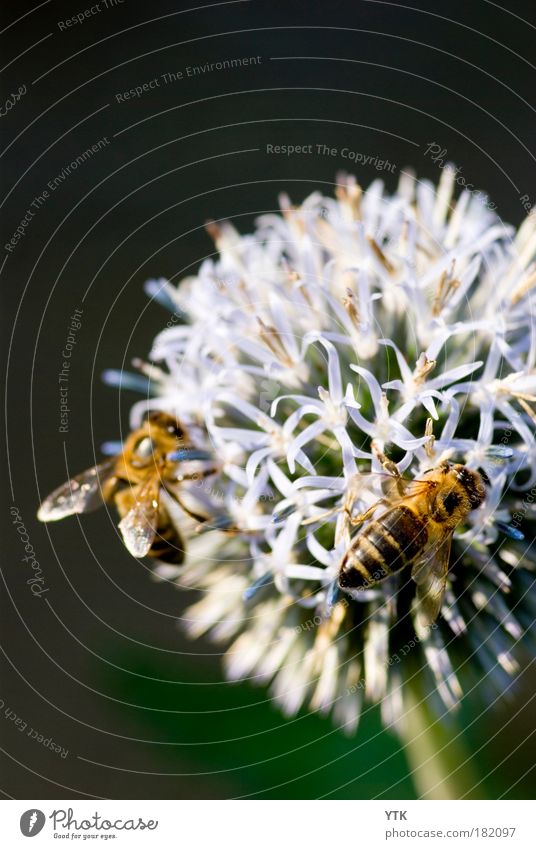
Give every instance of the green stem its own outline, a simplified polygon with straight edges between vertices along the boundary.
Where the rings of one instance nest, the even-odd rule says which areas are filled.
[[[426,799],[481,799],[485,798],[470,756],[466,750],[460,731],[449,717],[448,723],[443,722],[429,710],[425,696],[410,683],[405,683],[404,688],[404,701],[405,711],[400,724],[399,733],[412,772],[412,776],[419,798]]]

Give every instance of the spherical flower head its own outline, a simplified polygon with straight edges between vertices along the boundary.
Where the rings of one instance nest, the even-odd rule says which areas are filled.
[[[158,565],[157,574],[200,591],[200,600],[186,611],[184,621],[193,638],[205,633],[228,646],[224,664],[229,677],[269,685],[272,698],[288,716],[303,707],[329,714],[349,733],[356,730],[363,702],[380,702],[385,723],[396,727],[404,710],[404,685],[415,679],[441,710],[452,710],[476,684],[489,701],[509,690],[518,673],[521,642],[533,652],[530,633],[535,611],[533,530],[536,517],[535,368],[536,217],[530,216],[516,233],[497,218],[482,195],[453,196],[456,169],[446,167],[437,186],[405,172],[393,196],[376,180],[364,193],[353,177],[338,175],[334,199],[314,192],[298,207],[282,195],[280,213],[260,216],[253,235],[241,236],[228,221],[208,224],[218,258],[204,260],[197,274],[176,286],[164,280],[149,281],[148,293],[170,307],[174,316],[155,340],[147,373],[155,396],[134,406],[131,423],[136,427],[147,409],[162,409],[182,419],[218,463],[214,474],[181,484],[181,496],[208,518],[192,532],[184,566]],[[416,580],[407,568],[355,592],[342,590],[337,582],[342,560],[358,533],[351,520],[383,498],[382,477],[388,469],[409,481],[448,461],[479,470],[487,484],[485,498],[454,531],[447,580],[439,617],[428,624],[419,615]],[[173,518],[184,530],[184,516],[177,507]]]

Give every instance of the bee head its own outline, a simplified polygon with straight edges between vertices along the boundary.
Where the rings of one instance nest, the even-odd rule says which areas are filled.
[[[154,462],[155,454],[156,452],[154,443],[150,436],[146,435],[142,435],[133,442],[130,460],[131,464],[136,468],[142,468]]]
[[[458,481],[464,488],[469,498],[472,510],[478,508],[483,502],[486,495],[486,491],[483,478],[480,473],[461,464],[457,464],[452,467],[452,470],[455,474]]]
[[[160,411],[153,411],[148,414],[146,421],[150,429],[155,428],[163,432],[170,437],[179,441],[184,440],[186,431],[180,422],[173,416],[167,413]]]
[[[139,429],[130,434],[126,447],[126,454],[132,466],[137,469],[146,469],[163,463],[168,453],[183,445],[185,441],[186,431],[176,418],[162,411],[152,411],[147,416]]]

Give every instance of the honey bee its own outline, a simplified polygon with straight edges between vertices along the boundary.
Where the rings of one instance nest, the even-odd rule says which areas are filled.
[[[350,510],[356,494],[350,490],[343,508],[351,525],[362,525],[361,529],[356,533],[343,557],[338,574],[338,585],[341,590],[351,593],[374,587],[405,568],[411,567],[411,576],[416,585],[416,609],[419,623],[425,628],[435,622],[441,608],[447,581],[452,538],[455,530],[484,500],[486,492],[482,475],[464,465],[445,462],[425,472],[421,478],[409,481],[401,477],[395,465],[387,461],[390,474],[380,474],[384,495],[361,515],[354,516]],[[382,504],[386,509],[374,518]]]
[[[49,495],[40,506],[37,516],[43,522],[55,521],[74,514],[93,511],[104,503],[114,503],[121,517],[119,527],[125,544],[130,553],[136,557],[150,556],[177,565],[184,560],[184,543],[161,497],[162,491],[170,496],[185,513],[200,523],[207,522],[207,517],[196,513],[186,506],[177,491],[180,481],[205,477],[218,471],[215,467],[189,474],[181,473],[180,462],[211,460],[211,455],[194,447],[185,427],[173,417],[158,411],[150,414],[141,426],[130,434],[121,452],[114,457],[88,469],[65,483]]]

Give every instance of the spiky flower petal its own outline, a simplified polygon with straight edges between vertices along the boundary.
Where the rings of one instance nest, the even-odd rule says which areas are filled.
[[[224,662],[228,676],[269,685],[272,697],[289,716],[304,706],[328,714],[349,732],[356,729],[363,699],[381,703],[385,722],[395,725],[403,707],[403,679],[418,674],[434,688],[447,710],[457,706],[472,669],[491,690],[505,691],[517,673],[520,641],[535,651],[530,631],[536,607],[533,577],[536,463],[535,422],[536,360],[536,217],[529,217],[516,233],[497,218],[481,195],[453,197],[455,170],[445,167],[438,187],[405,174],[393,196],[376,180],[364,194],[353,178],[339,175],[334,199],[314,192],[297,208],[283,195],[280,214],[262,215],[253,234],[241,237],[229,222],[212,222],[209,227],[220,257],[204,261],[197,274],[174,286],[164,280],[149,282],[147,291],[177,313],[154,342],[148,374],[154,396],[135,405],[131,414],[134,427],[149,407],[175,413],[195,430],[199,443],[221,462],[221,474],[182,486],[213,521],[191,541],[185,567],[160,566],[161,575],[200,590],[200,600],[184,614],[189,633],[230,643]],[[350,483],[356,488],[355,511],[365,510],[380,496],[375,484],[361,473],[380,469],[378,458],[383,451],[410,478],[448,458],[485,471],[490,482],[485,502],[456,533],[442,615],[432,629],[420,630],[413,617],[414,582],[403,572],[353,598],[337,591],[336,576],[351,534],[345,516],[339,512],[321,522],[310,521],[342,503]]]

